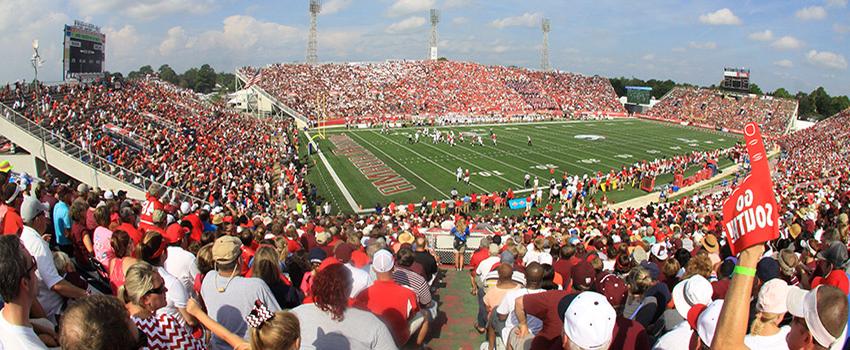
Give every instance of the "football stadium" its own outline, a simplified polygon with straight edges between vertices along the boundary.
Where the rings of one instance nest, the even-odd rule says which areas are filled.
[[[11,1],[0,4],[5,62],[0,73],[0,349],[285,349],[581,349],[847,349],[850,287],[850,127],[847,1],[718,3],[488,2],[473,0],[327,0],[226,2],[217,0]]]

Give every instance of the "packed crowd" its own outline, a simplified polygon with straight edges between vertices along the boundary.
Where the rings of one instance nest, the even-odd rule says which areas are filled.
[[[739,94],[733,94],[713,89],[681,88],[674,88],[671,92],[649,111],[650,116],[667,120],[679,122],[687,122],[706,127],[734,130],[742,130],[744,125],[750,121],[757,121],[765,134],[776,135],[782,134],[787,131],[791,121],[796,118],[797,104],[795,100],[775,98],[768,96],[754,96]]]
[[[192,92],[155,79],[143,79],[119,83],[105,82],[83,85],[40,86],[40,93],[21,84],[0,88],[0,100],[55,134],[106,160],[120,179],[139,185],[145,180],[159,183],[171,188],[175,199],[178,191],[210,204],[229,204],[241,210],[262,211],[277,205],[293,206],[303,202],[304,170],[297,156],[297,134],[294,124],[282,119],[260,119],[231,112],[202,100]]]
[[[323,114],[330,118],[382,119],[421,116],[438,117],[448,115],[473,116],[517,116],[533,114],[578,117],[585,112],[625,112],[608,80],[598,76],[589,77],[571,73],[557,72],[536,72],[514,67],[490,66],[467,62],[439,61],[388,61],[383,63],[306,65],[302,64],[278,64],[260,69],[246,67],[240,70],[250,82],[257,85],[278,98],[283,103],[309,118],[314,119]]]

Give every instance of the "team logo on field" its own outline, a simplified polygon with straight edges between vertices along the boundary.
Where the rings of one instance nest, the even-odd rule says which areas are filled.
[[[698,147],[699,145],[695,143],[692,143],[688,145],[691,147]]]
[[[682,148],[679,146],[670,146],[669,149],[674,150],[679,150]]]
[[[600,135],[586,134],[581,134],[573,136],[575,139],[593,141],[604,140],[605,138],[606,137]]]
[[[614,157],[625,159],[631,158],[634,157],[630,154],[619,154]]]
[[[697,140],[684,138],[677,138],[675,139],[684,143],[690,144],[698,142]]]
[[[650,154],[656,154],[660,153],[660,151],[652,149],[645,151]]]
[[[593,158],[589,159],[584,159],[577,162],[588,164],[595,164],[600,163],[600,160]]]

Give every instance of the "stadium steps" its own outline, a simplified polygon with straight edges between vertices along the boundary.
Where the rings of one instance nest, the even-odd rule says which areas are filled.
[[[128,198],[144,199],[145,190],[154,182],[143,176],[110,162],[83,149],[74,142],[68,140],[25,117],[5,104],[0,103],[0,127],[3,131],[3,136],[30,152],[32,156],[43,161],[47,158],[50,167],[54,168],[76,180],[98,188],[117,190],[126,190]],[[160,184],[171,192],[177,194],[177,198],[181,200],[190,200],[200,204],[204,201]],[[42,150],[42,136],[44,141]]]

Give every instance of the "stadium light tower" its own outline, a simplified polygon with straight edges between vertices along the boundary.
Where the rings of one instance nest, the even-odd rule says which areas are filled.
[[[306,60],[308,64],[317,64],[317,17],[321,10],[321,5],[319,0],[310,0],[309,8],[310,16],[310,29],[308,41],[307,54],[307,58]]]
[[[37,39],[32,41],[33,54],[31,60],[32,66],[34,70],[34,74],[33,87],[36,93],[35,110],[36,116],[39,115],[42,108],[41,104],[40,89],[38,83],[38,70],[44,63],[38,51],[39,46],[39,42]],[[50,166],[46,154],[46,150],[44,134],[44,128],[40,126],[40,136],[42,147],[42,156],[44,161],[47,174],[50,174]]]
[[[546,18],[542,18],[543,43],[542,47],[541,68],[542,70],[547,72],[551,70],[549,58],[549,40],[548,35],[550,31],[550,19]]]
[[[440,19],[440,14],[439,10],[435,9],[431,9],[430,12],[431,32],[430,37],[430,44],[429,57],[431,60],[435,60],[438,58],[437,29],[437,25]]]

